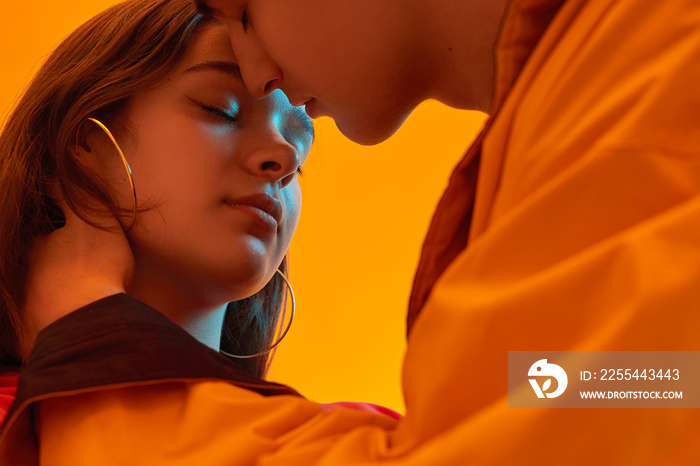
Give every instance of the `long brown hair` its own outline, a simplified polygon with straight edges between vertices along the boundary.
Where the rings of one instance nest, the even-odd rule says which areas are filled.
[[[34,78],[5,124],[0,137],[0,364],[20,364],[20,354],[26,354],[25,332],[21,316],[28,271],[27,256],[32,241],[60,226],[61,213],[49,196],[47,186],[57,182],[67,202],[84,220],[89,221],[91,208],[86,199],[95,199],[116,214],[121,214],[109,189],[74,158],[71,150],[79,125],[90,116],[119,127],[119,119],[135,94],[164,80],[177,66],[184,56],[192,36],[213,20],[198,13],[188,0],[130,0],[114,6],[97,15],[76,30],[53,52]],[[222,340],[222,349],[235,354],[254,354],[266,348],[271,342],[282,303],[283,282],[276,276],[263,290],[252,297],[229,305]],[[265,377],[271,356],[266,355],[238,362],[242,367],[257,376]]]

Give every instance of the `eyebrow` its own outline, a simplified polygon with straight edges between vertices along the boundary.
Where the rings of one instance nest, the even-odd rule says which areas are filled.
[[[195,65],[187,69],[185,73],[197,72],[202,71],[212,70],[224,73],[230,76],[232,76],[241,81],[243,81],[241,71],[238,65],[234,63],[225,61],[210,61]]]

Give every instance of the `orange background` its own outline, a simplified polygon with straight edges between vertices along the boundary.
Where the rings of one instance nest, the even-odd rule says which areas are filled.
[[[291,251],[291,279],[297,298],[297,316],[289,334],[279,348],[270,376],[274,380],[291,385],[309,398],[319,401],[364,401],[378,403],[400,411],[404,409],[400,391],[401,360],[405,349],[405,314],[413,275],[432,212],[447,181],[451,168],[459,159],[483,123],[484,114],[449,109],[434,102],[426,102],[416,110],[399,132],[387,142],[373,147],[359,146],[345,139],[329,118],[316,120],[317,141],[305,168],[305,176],[301,183],[304,194],[302,218]],[[73,29],[99,11],[117,2],[108,0],[66,0],[59,2],[40,0],[32,2],[6,2],[3,6],[4,24],[0,31],[0,113],[3,121],[19,94],[48,53]]]

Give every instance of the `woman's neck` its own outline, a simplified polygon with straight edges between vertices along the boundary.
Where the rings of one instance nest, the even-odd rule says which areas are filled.
[[[171,276],[164,280],[159,276],[152,276],[148,278],[137,271],[132,288],[128,291],[130,295],[157,310],[181,327],[203,344],[217,351],[220,349],[220,341],[224,319],[228,303],[220,301],[216,302],[203,299],[200,293],[194,293],[189,287],[179,285],[173,281]]]

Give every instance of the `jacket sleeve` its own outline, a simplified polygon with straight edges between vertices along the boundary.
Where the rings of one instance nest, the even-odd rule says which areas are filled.
[[[499,262],[490,259],[499,249],[497,242],[514,239],[493,234],[457,258],[437,284],[410,337],[404,377],[408,408],[407,416],[397,423],[386,417],[345,409],[326,411],[314,403],[290,393],[267,396],[248,387],[225,381],[168,376],[164,379],[85,388],[36,399],[32,405],[35,436],[42,465],[143,465],[323,465],[384,464],[409,465],[542,464],[587,465],[596,460],[606,464],[697,464],[700,454],[695,444],[700,430],[700,414],[694,409],[508,409],[506,389],[507,351],[516,349],[657,350],[685,350],[697,348],[700,323],[700,252],[696,246],[700,227],[700,196],[690,195],[663,208],[651,204],[643,218],[596,243],[579,248],[577,253],[558,258],[536,272],[529,271],[524,283],[492,272]],[[700,172],[695,161],[637,153],[635,157],[652,162],[654,170],[642,170],[658,195],[679,182],[668,173]],[[6,427],[2,444],[3,464],[23,464],[18,455],[25,453]],[[124,339],[90,351],[128,354],[137,341]],[[38,346],[46,358],[58,348]],[[614,184],[607,186],[609,203],[614,203]],[[566,218],[554,217],[546,225],[553,228]],[[180,341],[185,353],[198,349]],[[81,326],[92,320],[83,311]],[[15,428],[19,428],[21,417],[15,417]]]
[[[410,335],[403,379],[408,409],[403,421],[347,409],[327,410],[293,393],[251,381],[222,380],[205,372],[192,375],[165,372],[158,380],[138,380],[144,369],[127,356],[145,353],[153,336],[96,339],[88,354],[119,354],[124,364],[113,363],[111,369],[133,379],[113,384],[98,378],[84,387],[36,396],[15,413],[0,442],[3,464],[35,464],[22,456],[34,448],[44,465],[193,464],[222,465],[323,465],[384,464],[409,465],[542,464],[697,464],[700,458],[696,443],[700,428],[698,409],[516,409],[507,407],[507,354],[509,350],[696,350],[700,331],[700,249],[697,242],[700,229],[700,165],[697,160],[653,151],[607,151],[593,153],[590,168],[575,173],[573,185],[597,182],[596,195],[605,200],[604,208],[586,207],[589,195],[568,183],[525,206],[484,235],[456,259],[439,280]],[[61,356],[61,321],[41,337],[32,360]],[[150,356],[164,366],[183,362],[176,355],[201,352],[195,342],[177,341],[175,345]],[[599,239],[582,242],[579,235],[558,239],[547,234],[564,228],[575,216],[589,229],[581,235],[600,235]],[[514,257],[503,251],[524,251],[513,242],[544,250],[569,251],[551,256]],[[603,213],[620,217],[616,231],[603,234],[593,226]],[[77,364],[82,356],[74,352],[45,366],[40,372],[51,376],[62,363]],[[93,320],[84,309],[68,316],[87,333]],[[634,213],[623,194],[628,190],[639,191]],[[633,156],[637,163],[613,169],[620,157]],[[136,325],[144,312],[132,310]],[[603,174],[611,173],[610,183],[601,183]],[[616,175],[625,176],[626,184],[615,183]],[[570,202],[581,207],[572,213]]]

